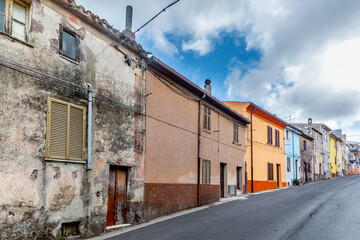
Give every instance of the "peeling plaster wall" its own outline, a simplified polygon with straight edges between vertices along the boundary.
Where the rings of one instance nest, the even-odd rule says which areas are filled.
[[[87,94],[84,90],[47,77],[37,78],[7,67],[0,65],[0,183],[0,239],[60,239],[62,223],[80,221],[80,232],[83,237],[97,235],[104,231],[106,224],[108,186],[110,165],[128,166],[127,223],[134,223],[143,219],[144,169],[143,139],[144,119],[139,115],[116,106],[95,99],[93,107],[92,150],[92,170],[88,171],[85,164],[45,161],[47,98],[51,97],[82,106],[87,107]],[[51,1],[35,1],[31,2],[29,42],[33,47],[0,33],[0,59],[18,63],[17,68],[23,70],[22,65],[79,85],[91,83],[95,91],[112,98],[115,102],[140,110],[143,81],[141,69],[133,63],[129,65],[125,63],[123,55],[111,46],[112,40]],[[71,29],[80,36],[80,54],[79,65],[59,55],[59,24]],[[135,54],[124,48],[120,47],[126,54],[131,54],[134,59],[139,59]]]

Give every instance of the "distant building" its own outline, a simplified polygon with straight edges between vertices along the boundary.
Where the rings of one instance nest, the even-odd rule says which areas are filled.
[[[301,163],[301,179],[300,177],[301,182],[307,182],[314,181],[314,171],[313,166],[314,168],[313,157],[313,153],[314,149],[313,140],[315,139],[303,132],[300,136],[300,143]]]
[[[256,192],[279,188],[286,187],[286,171],[285,154],[284,129],[287,125],[287,123],[268,111],[251,102],[226,101],[225,104],[226,104],[239,113],[249,118],[252,122],[251,129],[247,136],[247,146],[246,150],[248,178],[248,186],[249,192]]]

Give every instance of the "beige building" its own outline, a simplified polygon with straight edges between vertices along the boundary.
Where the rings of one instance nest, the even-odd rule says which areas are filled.
[[[0,239],[59,239],[63,236],[76,235],[83,238],[97,235],[105,231],[106,226],[139,222],[143,220],[144,174],[144,119],[141,114],[143,109],[144,72],[142,66],[147,53],[135,42],[130,30],[121,32],[113,28],[104,20],[70,0],[44,0],[38,1],[0,0],[0,20],[5,20],[5,26],[0,27],[0,166]]]
[[[193,83],[158,59],[154,57],[148,60],[146,95],[146,153],[145,176],[145,218],[149,219],[198,205],[216,201],[223,197],[234,196],[246,192],[246,165],[245,160],[246,144],[245,139],[246,131],[249,120],[228,107],[211,95],[211,83],[207,80],[206,91]]]

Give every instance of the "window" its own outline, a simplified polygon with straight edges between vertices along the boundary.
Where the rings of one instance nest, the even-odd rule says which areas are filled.
[[[291,170],[291,161],[290,157],[287,157],[287,171],[290,172]]]
[[[267,142],[268,144],[272,145],[272,127],[268,126],[267,126],[267,137],[268,135]]]
[[[85,145],[86,123],[86,108],[52,98],[48,98],[47,125],[47,139],[46,158],[69,160],[85,160]]]
[[[275,129],[275,145],[276,147],[280,147],[280,134],[279,130]]]
[[[211,111],[209,107],[205,106],[204,107],[204,116],[203,129],[207,131],[211,131]]]
[[[273,164],[272,163],[268,163],[268,180],[274,180],[273,175]]]
[[[233,139],[234,143],[239,143],[238,134],[238,125],[236,124],[234,124],[234,138]]]
[[[29,6],[23,2],[19,1],[9,0],[0,0],[0,31],[10,34],[16,38],[23,41],[27,41],[27,32],[28,18]]]
[[[61,25],[60,30],[61,34],[60,35],[60,54],[65,56],[75,61],[78,61],[79,42],[78,37],[77,35],[66,29],[64,29]]]
[[[286,130],[286,139],[289,140],[290,138],[289,130]]]
[[[306,141],[304,139],[303,143],[304,147],[304,151],[306,151],[307,147],[306,146]]]
[[[211,162],[207,160],[203,160],[202,169],[203,170],[202,173],[202,183],[205,184],[210,184],[211,170],[211,164],[210,164]]]

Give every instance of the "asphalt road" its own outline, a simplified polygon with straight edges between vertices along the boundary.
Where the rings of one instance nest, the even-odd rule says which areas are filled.
[[[129,240],[152,239],[156,240],[171,239],[246,239],[325,239],[329,240],[334,239],[360,239],[360,176],[347,176],[345,177],[317,183],[250,196],[247,200],[237,200],[208,208],[162,222],[119,235],[110,239],[115,240],[124,239]]]

